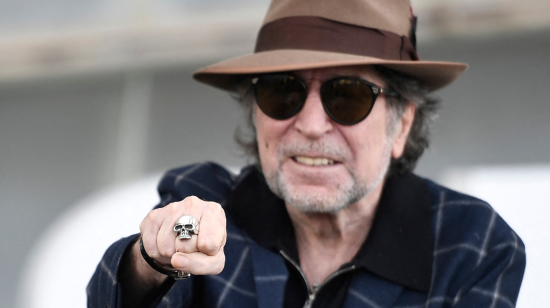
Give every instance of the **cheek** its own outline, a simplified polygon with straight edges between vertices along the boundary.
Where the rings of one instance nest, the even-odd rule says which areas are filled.
[[[272,170],[278,164],[277,148],[281,133],[282,132],[279,121],[274,120],[266,116],[260,111],[256,109],[256,126],[258,147],[262,168],[266,171]]]
[[[376,173],[383,162],[387,161],[389,154],[387,150],[388,137],[386,131],[386,119],[384,110],[379,108],[371,113],[367,119],[356,126],[342,127],[344,135],[349,146],[354,159],[354,171],[365,170],[366,172],[365,176]]]
[[[270,151],[273,147],[269,137],[262,133],[258,130],[258,138],[257,136],[258,147],[260,158],[262,162],[267,160],[270,155]]]
[[[256,125],[257,137],[258,145],[260,153],[264,153],[269,150],[272,146],[271,147],[273,136],[270,135],[273,133],[269,126],[269,120],[260,110],[256,110],[255,114],[256,120]]]
[[[369,160],[368,158],[378,154],[385,143],[387,138],[386,133],[385,124],[383,120],[376,119],[376,120],[360,124],[365,124],[358,127],[348,127],[355,130],[353,133],[347,133],[347,141],[354,156],[359,161]]]

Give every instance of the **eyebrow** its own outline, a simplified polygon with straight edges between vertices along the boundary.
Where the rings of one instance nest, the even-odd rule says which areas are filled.
[[[298,72],[296,71],[292,72],[291,73],[293,74],[304,81],[309,84],[310,83],[312,79],[317,79],[324,83],[325,82],[332,79],[337,78],[345,77],[349,78],[353,78],[361,80],[377,85],[379,83],[369,78],[368,79],[361,75],[356,73],[350,74],[340,74],[342,73],[334,74],[329,74],[325,75],[323,79],[313,78],[302,78],[304,77],[296,73]]]

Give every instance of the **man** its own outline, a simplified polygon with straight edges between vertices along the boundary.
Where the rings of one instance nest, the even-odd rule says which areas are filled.
[[[344,1],[274,0],[259,34],[255,53],[213,65],[197,72],[195,79],[241,95],[242,104],[249,110],[251,127],[256,136],[244,146],[259,160],[257,166],[246,167],[237,178],[213,163],[199,164],[169,171],[158,185],[162,203],[144,219],[140,226],[141,234],[123,239],[108,249],[88,287],[89,307],[497,307],[514,307],[526,263],[522,241],[486,203],[452,191],[411,174],[426,145],[429,120],[434,114],[436,102],[424,94],[449,84],[467,67],[458,63],[419,61],[414,46],[414,21],[408,0],[362,0]]]

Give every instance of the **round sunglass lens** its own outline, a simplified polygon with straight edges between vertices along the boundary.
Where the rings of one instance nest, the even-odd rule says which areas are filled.
[[[306,97],[306,93],[305,88],[301,81],[294,76],[290,75],[266,75],[258,78],[255,88],[256,101],[261,110],[270,117],[276,119],[287,119],[298,113],[301,108]]]
[[[372,88],[368,85],[356,79],[341,78],[330,81],[323,86],[322,93],[322,99],[327,112],[336,122],[347,125],[355,124],[363,120],[369,113],[372,108],[374,100],[374,94]]]

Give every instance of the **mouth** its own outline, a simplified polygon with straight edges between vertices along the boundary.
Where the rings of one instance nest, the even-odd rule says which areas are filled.
[[[327,166],[337,164],[338,162],[334,160],[329,158],[318,157],[296,156],[295,156],[291,158],[298,163],[301,164],[309,166]]]

